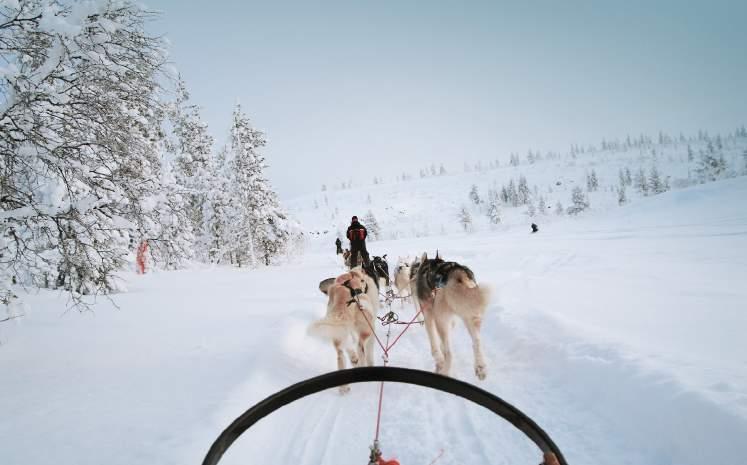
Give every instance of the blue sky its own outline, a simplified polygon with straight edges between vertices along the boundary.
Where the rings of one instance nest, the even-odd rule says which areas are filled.
[[[283,198],[318,189],[322,183],[338,183],[349,178],[370,184],[374,174],[391,180],[404,170],[412,171],[432,162],[462,166],[461,160],[507,159],[510,151],[566,150],[571,143],[597,143],[602,137],[613,138],[629,134],[707,130],[724,132],[747,122],[747,1],[652,2],[552,1],[503,2],[389,1],[282,2],[145,0],[148,7],[164,13],[151,28],[171,40],[171,59],[182,75],[217,140],[225,140],[233,105],[238,101],[270,141],[265,151],[273,183]]]

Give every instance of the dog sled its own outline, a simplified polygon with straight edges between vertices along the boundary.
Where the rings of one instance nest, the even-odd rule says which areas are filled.
[[[215,440],[204,459],[201,465],[217,465],[225,453],[237,439],[260,420],[283,407],[307,396],[326,390],[349,384],[369,382],[387,382],[411,384],[455,395],[481,406],[510,423],[536,445],[545,465],[567,465],[564,456],[548,434],[528,416],[512,405],[491,393],[466,382],[449,377],[426,371],[397,367],[376,366],[339,370],[311,378],[288,387],[266,398],[250,408],[232,422]],[[388,463],[383,461],[376,442],[369,458],[369,463]]]

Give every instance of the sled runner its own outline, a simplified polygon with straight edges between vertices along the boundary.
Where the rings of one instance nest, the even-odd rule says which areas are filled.
[[[336,371],[318,376],[295,384],[268,397],[247,410],[225,429],[212,445],[201,465],[216,465],[229,447],[247,430],[260,420],[282,407],[302,398],[321,391],[352,383],[371,382],[394,382],[421,386],[452,394],[480,405],[506,420],[526,435],[541,451],[547,464],[568,465],[561,452],[546,432],[524,413],[500,398],[469,383],[430,372],[398,367],[365,367]],[[364,457],[360,463],[364,463]]]

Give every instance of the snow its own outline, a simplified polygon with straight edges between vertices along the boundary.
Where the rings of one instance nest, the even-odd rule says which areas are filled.
[[[454,328],[455,376],[497,394],[534,418],[553,438],[571,464],[699,464],[732,463],[747,455],[747,307],[747,208],[747,178],[742,177],[638,199],[623,207],[601,208],[579,219],[557,218],[540,223],[540,233],[528,234],[527,222],[472,234],[450,233],[368,243],[371,254],[388,254],[391,269],[399,256],[438,252],[471,267],[479,280],[497,290],[482,330],[489,376],[483,383],[473,377],[470,340],[460,323]],[[239,414],[267,395],[298,381],[336,368],[332,346],[305,335],[308,324],[324,314],[326,301],[316,288],[319,281],[343,270],[334,253],[334,236],[308,242],[306,254],[283,266],[251,270],[216,267],[125,276],[130,292],[99,299],[91,312],[66,311],[66,295],[48,291],[23,293],[25,317],[0,324],[0,447],[3,464],[65,464],[200,463],[213,439]],[[382,425],[382,446],[385,457],[397,456],[403,465],[428,464],[444,450],[438,465],[462,463],[539,463],[539,454],[531,444],[502,420],[457,398],[414,386],[386,385]],[[347,397],[328,391],[289,405],[251,428],[221,463],[337,464],[364,463],[374,432],[377,384],[355,385]],[[430,370],[433,364],[424,330],[415,326],[400,341],[391,354],[391,364]],[[393,307],[403,318],[414,314],[411,306]],[[394,224],[392,217],[379,217],[379,223]],[[431,210],[423,203],[423,218]]]

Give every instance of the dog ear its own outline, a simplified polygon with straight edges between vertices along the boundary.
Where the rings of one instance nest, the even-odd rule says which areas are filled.
[[[335,280],[335,284],[341,284],[351,279],[352,277],[351,273],[344,273],[336,278]]]
[[[440,257],[439,256],[438,248],[436,252],[435,258],[437,261]]]
[[[387,254],[384,254],[382,257],[382,259],[386,260]]]

